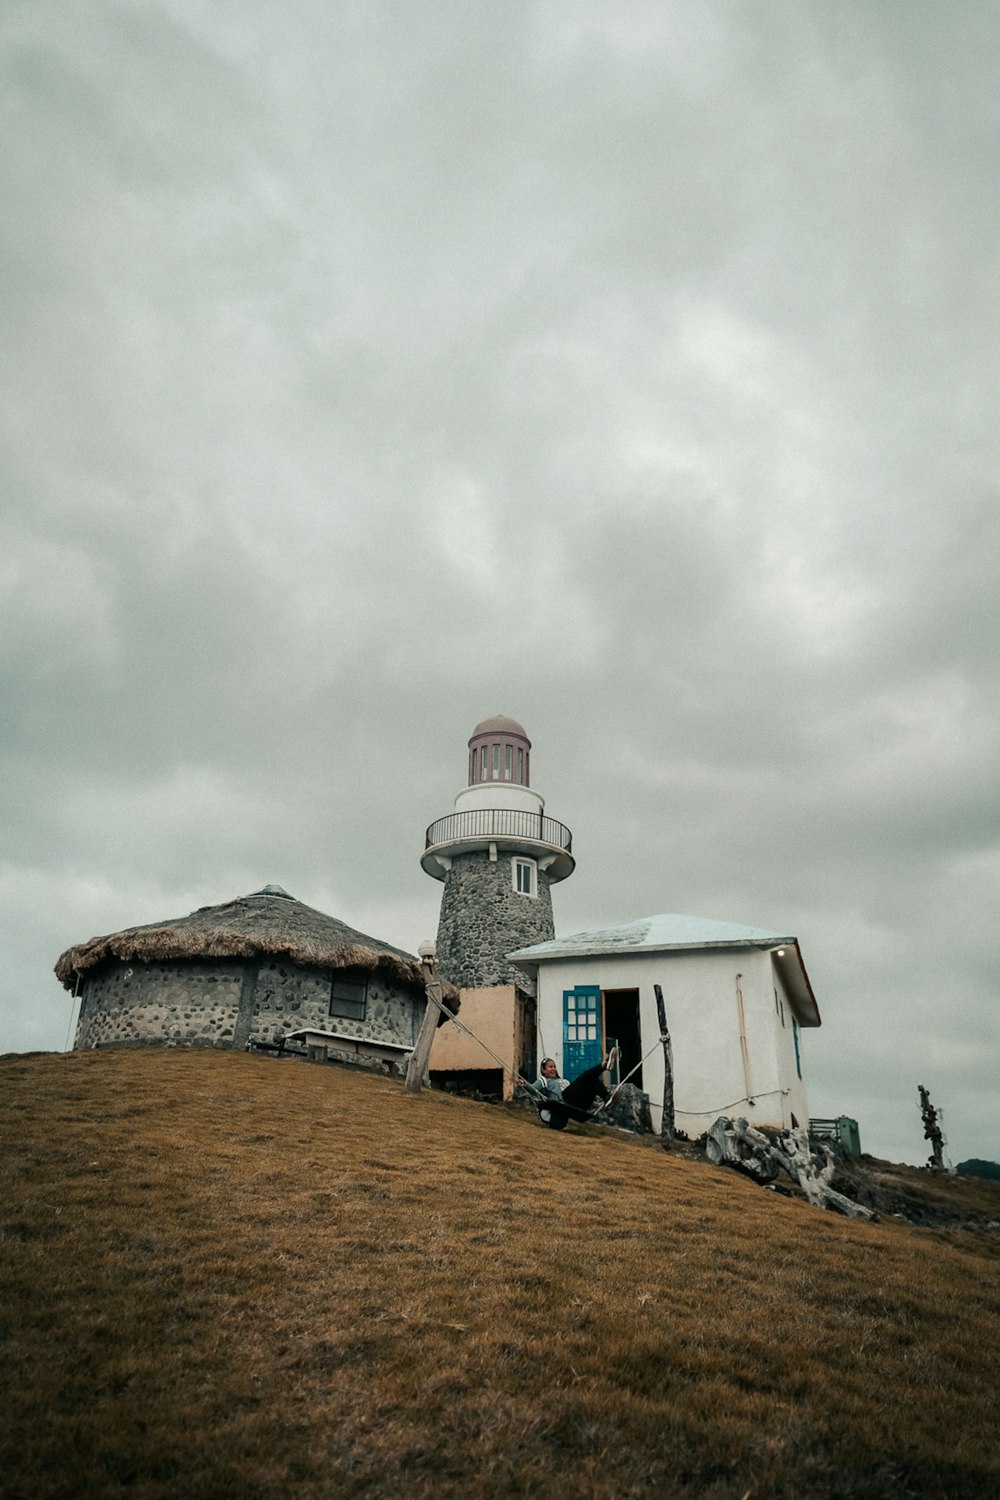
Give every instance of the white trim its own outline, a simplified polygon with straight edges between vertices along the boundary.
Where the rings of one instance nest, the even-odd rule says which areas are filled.
[[[537,898],[538,890],[538,861],[522,854],[517,854],[511,857],[511,881],[513,891],[517,894]],[[529,890],[525,891],[518,884],[518,869],[519,865],[527,866],[529,873]]]
[[[366,1055],[378,1057],[380,1053],[395,1053],[408,1055],[413,1051],[413,1046],[394,1043],[386,1040],[307,1027],[286,1034],[285,1040],[304,1040],[307,1046],[320,1045],[331,1043],[343,1048],[344,1043],[358,1055]]]

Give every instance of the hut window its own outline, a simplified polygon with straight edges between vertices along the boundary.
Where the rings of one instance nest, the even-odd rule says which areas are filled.
[[[332,983],[329,1013],[333,1017],[361,1020],[365,1020],[367,993],[367,972],[357,969],[342,969],[334,972]]]

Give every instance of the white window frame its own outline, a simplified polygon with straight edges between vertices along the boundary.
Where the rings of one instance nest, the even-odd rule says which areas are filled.
[[[537,878],[537,861],[523,856],[514,856],[511,861],[511,870],[512,888],[515,893],[536,898],[538,893]],[[525,889],[523,883],[519,881],[519,869],[525,869],[528,873],[528,889]]]

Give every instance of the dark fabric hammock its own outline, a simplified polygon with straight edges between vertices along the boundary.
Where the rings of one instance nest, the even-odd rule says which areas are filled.
[[[585,1071],[567,1085],[563,1092],[561,1100],[547,1099],[537,1104],[539,1117],[547,1127],[562,1130],[571,1119],[581,1123],[590,1119],[596,1099],[606,1100],[610,1096],[601,1078],[606,1066],[604,1061]]]

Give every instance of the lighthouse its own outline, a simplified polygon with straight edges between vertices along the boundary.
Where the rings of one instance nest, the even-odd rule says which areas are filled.
[[[544,799],[530,784],[531,743],[521,723],[499,714],[478,724],[468,741],[467,783],[456,797],[453,811],[433,822],[427,830],[421,864],[426,873],[443,883],[437,942],[438,971],[462,990],[462,1020],[486,1042],[494,1058],[453,1027],[443,1027],[436,1037],[430,1066],[439,1081],[466,1084],[510,1097],[513,1074],[534,1067],[535,1006],[533,981],[507,959],[507,953],[554,938],[551,887],[573,873],[572,835],[566,826],[546,814]]]

